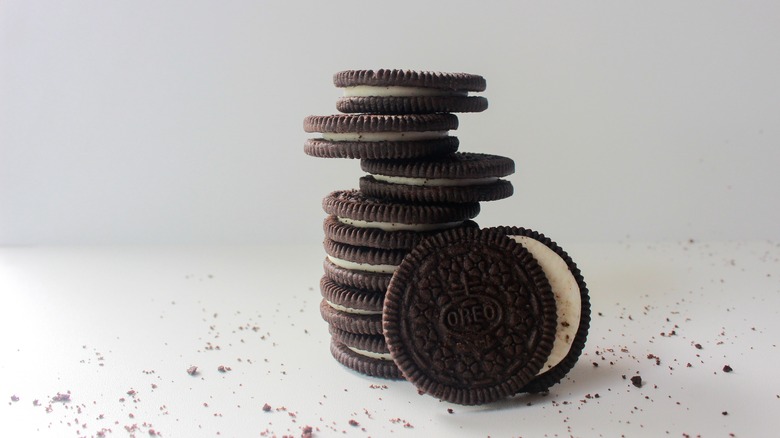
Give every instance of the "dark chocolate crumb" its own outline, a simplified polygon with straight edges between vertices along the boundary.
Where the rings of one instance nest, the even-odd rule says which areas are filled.
[[[262,408],[263,411],[265,412],[269,412],[273,409],[272,408],[268,403],[265,403]]]
[[[349,422],[350,425],[354,427],[360,426],[359,425],[359,424],[356,420],[352,419],[350,419]]]
[[[697,349],[701,350],[703,348],[701,344],[697,343],[693,345],[695,346],[694,347]]]
[[[448,408],[447,411],[449,414],[453,414],[454,412],[455,411],[451,408]]]
[[[641,388],[643,383],[642,380],[641,376],[638,375],[636,376],[631,377],[631,381],[634,386],[638,388]]]
[[[733,371],[732,367],[731,367],[727,364],[728,365],[724,365],[723,369],[723,373],[724,372],[728,373]]]
[[[723,411],[722,414],[723,415],[725,416],[729,414],[728,413],[727,411]]]

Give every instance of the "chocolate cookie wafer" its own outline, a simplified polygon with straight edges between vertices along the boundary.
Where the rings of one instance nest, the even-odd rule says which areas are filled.
[[[414,204],[402,202],[395,202],[369,196],[358,190],[342,190],[333,192],[323,199],[322,205],[325,212],[336,216],[340,222],[356,227],[377,229],[385,231],[406,231],[423,232],[447,229],[460,226],[464,221],[474,218],[480,211],[479,203],[446,204]]]
[[[514,173],[514,161],[508,158],[489,154],[458,152],[446,156],[413,160],[361,160],[361,168],[370,174],[360,179],[360,190],[370,196],[411,202],[430,203],[454,203],[491,201],[506,198],[513,194],[513,188],[511,183],[500,178]]]
[[[338,99],[336,107],[340,112],[350,113],[401,114],[426,113],[481,112],[488,108],[488,101],[484,97],[467,95],[471,92],[480,92],[485,90],[487,81],[481,76],[463,73],[449,73],[387,69],[378,70],[349,70],[336,73],[333,79],[336,86],[343,89],[344,96]]]
[[[389,249],[381,249],[362,246],[355,246],[342,243],[326,238],[323,243],[324,248],[329,260],[336,265],[347,269],[388,274],[392,274],[408,252],[407,250]]]
[[[321,133],[323,137],[307,139],[304,145],[304,152],[312,156],[326,158],[378,158],[386,159],[413,158],[446,154],[456,151],[458,147],[458,138],[447,134],[458,128],[458,118],[452,114],[423,114],[399,115],[341,114],[325,116],[309,116],[304,119],[304,131],[311,133]]]
[[[332,337],[330,347],[331,353],[336,360],[342,364],[353,370],[369,376],[390,379],[403,379],[402,374],[393,361],[366,355],[352,348],[336,339],[336,337]]]
[[[336,359],[346,366],[356,371],[372,376],[393,379],[402,379],[401,373],[393,361],[382,335],[366,335],[351,333],[332,326],[328,326],[332,338],[331,351]],[[341,345],[350,351],[345,352]]]
[[[384,249],[401,249],[410,250],[422,241],[425,237],[438,232],[437,230],[422,232],[398,230],[394,231],[388,231],[378,228],[359,227],[346,224],[340,221],[337,216],[329,215],[323,220],[323,230],[326,237],[334,241],[356,246],[360,246]],[[479,228],[478,224],[472,220],[468,220],[455,227]]]
[[[549,281],[556,300],[557,314],[557,325],[555,341],[550,355],[537,376],[522,389],[527,392],[540,392],[559,382],[575,365],[585,346],[590,322],[590,305],[588,288],[576,264],[564,250],[549,238],[538,232],[529,229],[517,227],[495,227],[494,229],[523,245],[536,259]]]
[[[334,282],[326,276],[321,279],[320,288],[323,299],[320,306],[321,317],[332,326],[351,333],[381,335],[381,318],[384,293],[346,286]]]
[[[326,257],[323,263],[324,272],[327,277],[336,283],[360,289],[370,290],[376,292],[385,292],[389,284],[392,277],[392,273],[381,273],[350,269],[334,264],[330,259]]]
[[[443,232],[426,239],[407,256],[395,272],[384,301],[383,330],[390,353],[405,377],[421,391],[450,402],[470,405],[487,403],[516,394],[536,376],[549,355],[554,342],[556,327],[556,302],[545,274],[530,253],[521,245],[496,230],[457,229]]]

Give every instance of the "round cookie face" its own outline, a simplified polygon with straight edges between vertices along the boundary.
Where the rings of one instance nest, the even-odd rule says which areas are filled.
[[[361,168],[370,174],[360,179],[360,190],[371,196],[409,202],[438,203],[482,202],[507,198],[513,194],[513,188],[510,182],[499,178],[512,174],[515,168],[513,160],[506,157],[486,154],[460,152],[439,157],[416,160],[361,160]]]
[[[589,328],[590,312],[589,293],[583,277],[571,257],[553,241],[542,234],[532,230],[516,227],[496,227],[495,229],[524,246],[535,258],[547,277],[556,300],[557,314],[557,325],[555,341],[550,355],[537,376],[522,389],[528,392],[540,392],[559,382],[574,366],[584,348]]]
[[[424,392],[446,401],[467,405],[487,403],[518,393],[539,371],[549,355],[554,340],[556,324],[555,300],[544,273],[529,252],[503,234],[489,231],[465,230],[452,230],[431,237],[414,249],[404,260],[392,279],[386,295],[383,313],[383,329],[387,345],[396,363],[406,378]]]

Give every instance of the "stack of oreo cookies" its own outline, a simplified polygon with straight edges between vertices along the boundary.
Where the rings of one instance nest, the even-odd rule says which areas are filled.
[[[513,194],[512,183],[501,178],[514,173],[514,162],[509,158],[481,153],[459,152],[459,140],[449,132],[458,128],[457,112],[479,112],[487,109],[487,99],[468,93],[485,91],[486,82],[481,76],[459,73],[441,73],[400,70],[342,71],[333,76],[335,85],[345,90],[336,107],[344,114],[306,117],[304,131],[322,135],[305,141],[304,152],[314,157],[359,159],[365,175],[359,179],[359,189],[334,191],[323,199],[326,260],[321,285],[321,315],[329,325],[332,355],[342,364],[360,373],[383,378],[407,378],[423,391],[452,402],[468,404],[484,403],[525,391],[540,392],[559,381],[575,363],[583,347],[590,317],[586,286],[572,260],[549,239],[531,230],[505,227],[481,230],[473,220],[480,211],[480,202],[504,199]]]

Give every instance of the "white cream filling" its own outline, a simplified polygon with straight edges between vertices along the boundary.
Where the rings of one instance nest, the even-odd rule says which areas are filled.
[[[362,228],[376,228],[385,231],[414,231],[421,232],[446,229],[457,227],[463,223],[462,221],[442,223],[426,224],[410,224],[391,222],[367,221],[353,219],[341,217],[336,217],[340,222],[352,226]]]
[[[364,263],[358,263],[338,258],[328,255],[328,259],[334,264],[340,267],[350,270],[355,270],[378,273],[391,274],[395,271],[398,266],[385,264],[376,265]]]
[[[458,91],[421,87],[399,86],[375,86],[362,85],[358,86],[344,87],[343,92],[344,97],[406,97],[429,96],[468,96],[468,91]]]
[[[371,358],[383,360],[392,360],[391,354],[387,353],[378,353],[360,349],[349,346],[346,347],[358,354]]]
[[[369,315],[382,314],[382,311],[373,311],[357,309],[352,308],[340,305],[332,302],[326,299],[327,304],[333,308],[342,312],[353,314],[365,315]]]
[[[371,174],[372,177],[377,180],[393,184],[397,184],[417,186],[465,186],[491,184],[499,180],[499,177],[470,178],[456,179],[432,178],[419,178],[392,176],[377,174]]]
[[[443,138],[448,135],[448,131],[413,131],[395,132],[387,131],[385,132],[369,132],[347,133],[322,133],[323,140],[332,141],[351,141],[356,142],[360,141],[367,142],[396,141],[419,141]]]
[[[542,269],[548,280],[556,300],[557,310],[557,328],[552,350],[546,362],[537,375],[544,373],[562,361],[569,352],[579,327],[581,315],[581,300],[580,289],[574,276],[569,269],[564,259],[544,244],[534,239],[524,236],[508,236],[524,246],[534,257]]]

